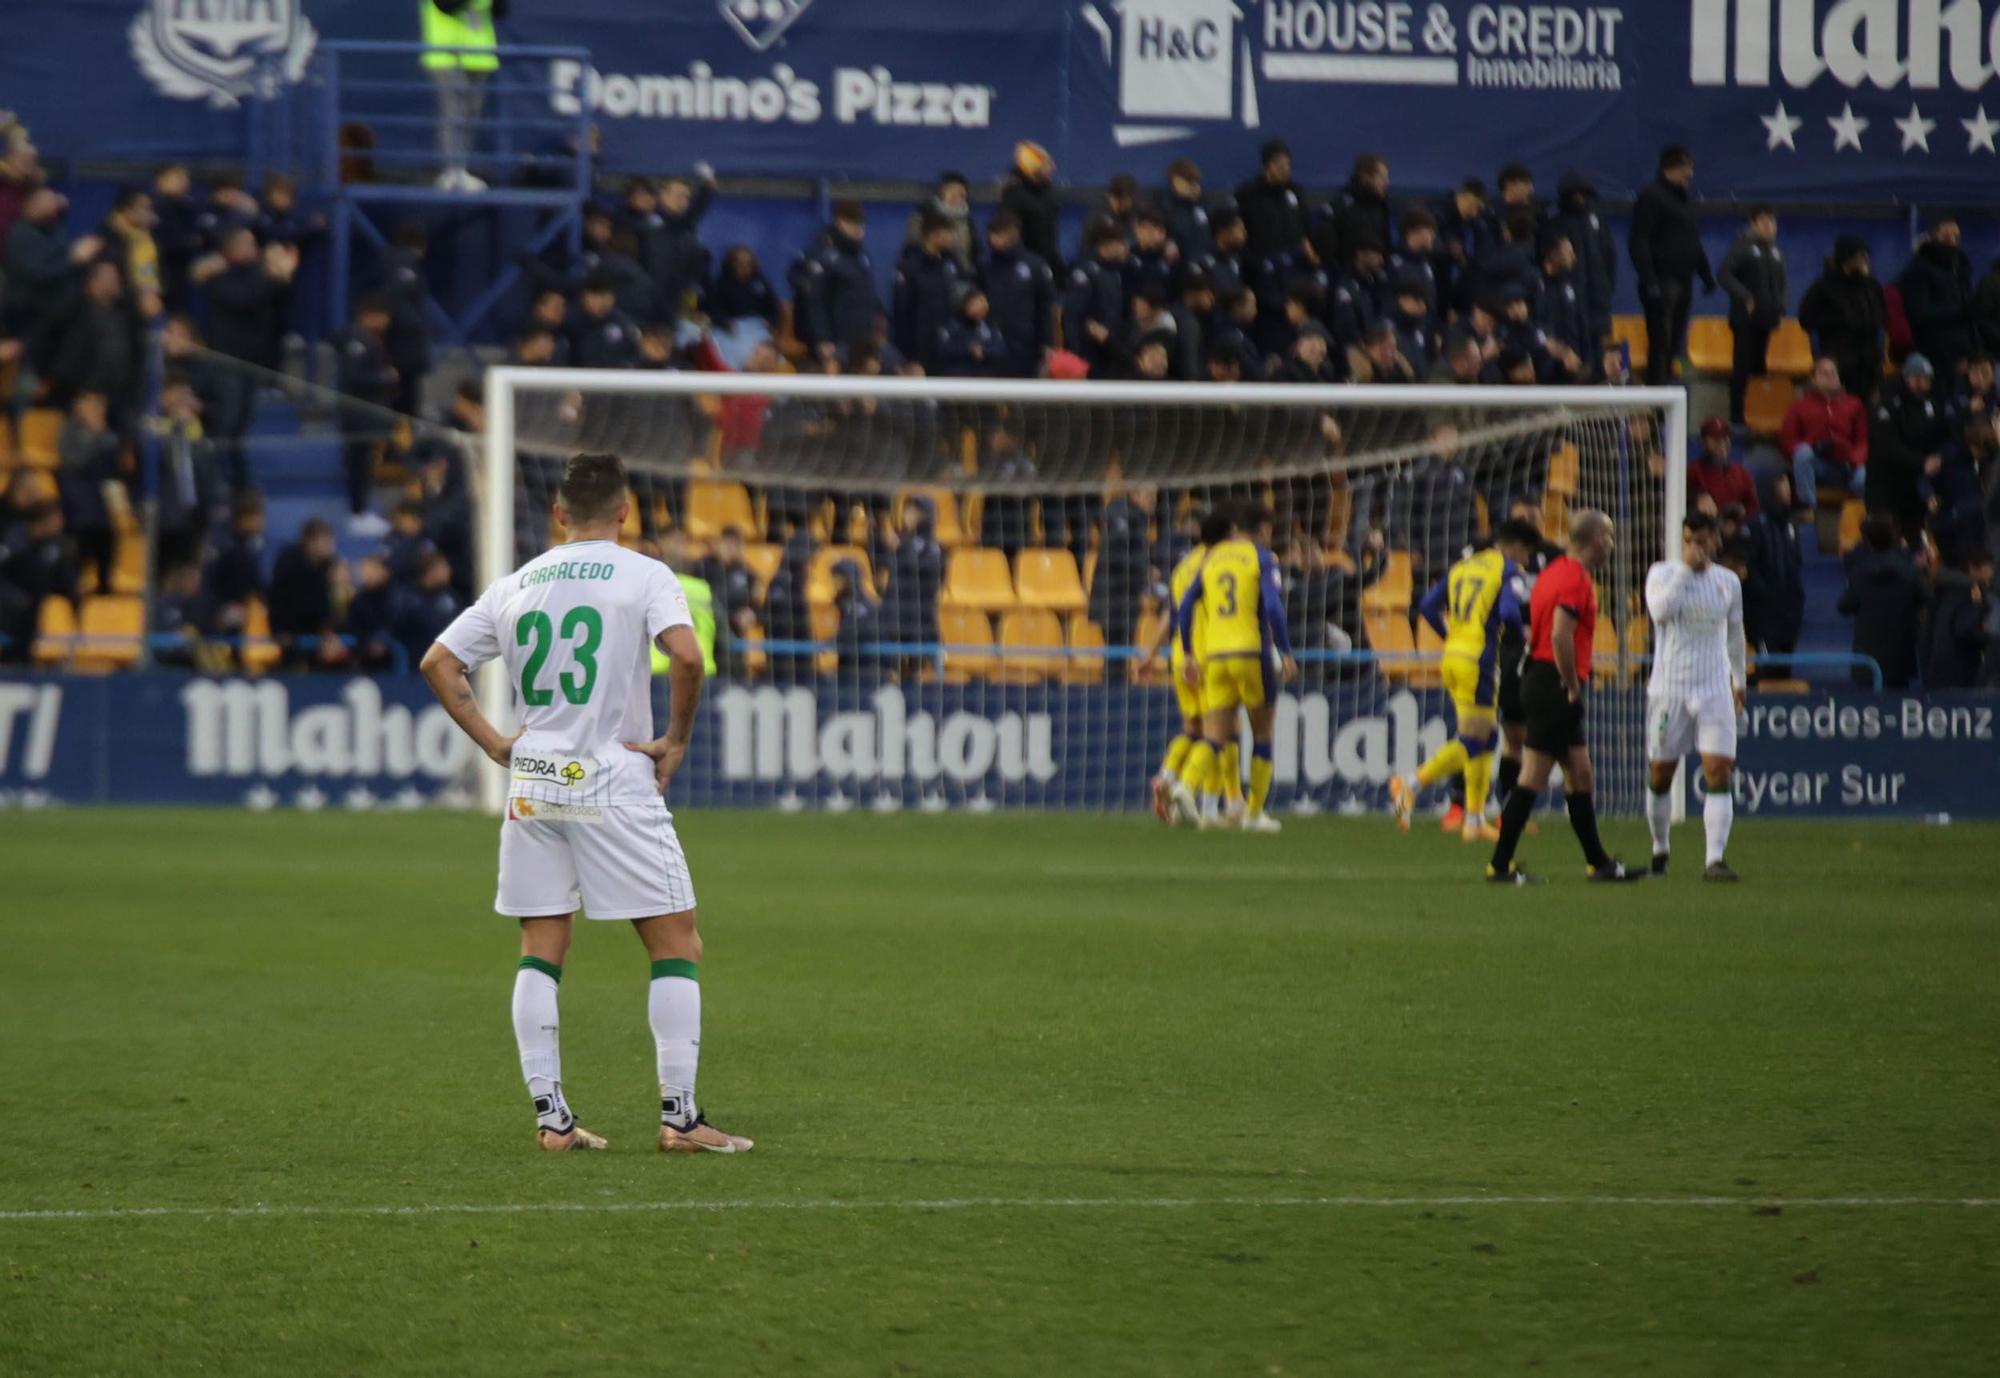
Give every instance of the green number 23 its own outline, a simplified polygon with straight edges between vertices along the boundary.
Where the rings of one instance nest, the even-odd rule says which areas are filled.
[[[572,608],[562,619],[561,637],[574,642],[569,651],[575,664],[582,672],[580,679],[572,669],[564,669],[558,679],[564,698],[572,705],[584,705],[592,695],[598,670],[596,655],[602,636],[602,618],[594,607],[580,606]],[[555,634],[549,614],[538,609],[525,614],[516,623],[516,645],[534,645],[522,669],[521,690],[523,703],[528,706],[545,706],[553,702],[554,692],[536,684],[548,659]]]

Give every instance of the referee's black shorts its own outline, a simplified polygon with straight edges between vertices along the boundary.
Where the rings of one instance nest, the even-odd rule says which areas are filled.
[[[1517,643],[1510,645],[1503,644],[1499,650],[1499,673],[1497,697],[1498,719],[1503,726],[1523,725],[1525,721],[1521,695],[1521,662],[1523,658],[1522,647]]]
[[[1548,756],[1562,758],[1585,744],[1583,700],[1569,700],[1556,666],[1548,661],[1530,660],[1521,676],[1521,706],[1526,726],[1525,743],[1527,748]]]

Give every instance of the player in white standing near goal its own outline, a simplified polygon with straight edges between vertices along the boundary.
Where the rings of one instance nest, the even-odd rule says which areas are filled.
[[[1647,693],[1648,818],[1653,847],[1652,872],[1665,874],[1670,850],[1671,792],[1679,765],[1691,747],[1698,750],[1706,793],[1703,812],[1706,841],[1705,879],[1725,882],[1739,879],[1724,859],[1733,819],[1732,775],[1746,676],[1742,586],[1736,574],[1714,561],[1720,533],[1712,516],[1691,512],[1683,522],[1682,560],[1657,562],[1648,572],[1645,595],[1654,634],[1654,657]]]
[[[651,960],[649,1019],[658,1055],[662,1152],[743,1152],[753,1144],[708,1125],[695,1100],[701,1006],[698,965],[702,951],[689,870],[661,794],[687,751],[703,678],[703,661],[684,591],[661,561],[621,548],[615,540],[630,507],[624,465],[612,454],[579,454],[568,461],[558,489],[554,517],[570,538],[496,582],[442,633],[423,660],[422,671],[450,717],[511,777],[501,831],[496,912],[519,919],[523,943],[511,1007],[522,1069],[535,1108],[537,1146],[546,1151],[606,1148],[606,1141],[577,1124],[563,1093],[557,992],[579,904],[591,919],[631,921]],[[521,731],[507,738],[481,712],[468,676],[473,668],[501,658],[521,711]],[[650,651],[656,643],[671,660],[671,719],[664,735],[652,737]]]

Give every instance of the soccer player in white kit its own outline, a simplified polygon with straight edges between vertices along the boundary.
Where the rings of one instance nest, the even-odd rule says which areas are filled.
[[[702,951],[689,872],[662,794],[688,747],[703,678],[703,658],[680,583],[662,562],[619,547],[616,538],[630,508],[624,466],[613,454],[579,454],[567,462],[554,513],[571,538],[496,582],[443,632],[422,660],[422,672],[451,718],[511,777],[500,840],[497,912],[519,919],[523,944],[511,1006],[521,1065],[536,1112],[538,1147],[545,1151],[604,1149],[607,1141],[578,1125],[563,1094],[557,992],[579,905],[591,919],[631,921],[651,960],[649,1020],[657,1048],[662,1152],[743,1152],[753,1143],[709,1126],[694,1100],[701,1006],[698,965]],[[520,732],[505,736],[482,713],[468,677],[473,668],[501,658],[520,713]],[[670,659],[671,717],[664,735],[652,737],[650,650],[657,643]]]
[[[1713,517],[1694,511],[1683,520],[1682,560],[1657,562],[1648,572],[1645,593],[1656,645],[1647,697],[1647,741],[1649,772],[1648,818],[1653,847],[1652,870],[1657,876],[1666,872],[1670,846],[1671,792],[1678,767],[1692,745],[1699,753],[1706,794],[1703,810],[1706,844],[1705,880],[1733,882],[1739,877],[1723,860],[1733,820],[1732,778],[1737,739],[1737,717],[1743,707],[1746,666],[1742,587],[1735,573],[1715,562],[1720,533]]]

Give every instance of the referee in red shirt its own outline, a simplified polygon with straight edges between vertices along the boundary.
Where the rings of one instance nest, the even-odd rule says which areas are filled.
[[[1628,869],[1605,852],[1600,839],[1593,805],[1593,769],[1584,736],[1585,704],[1598,611],[1593,572],[1606,566],[1614,547],[1614,524],[1602,510],[1582,509],[1573,516],[1567,553],[1550,563],[1536,579],[1531,599],[1529,657],[1522,676],[1521,701],[1526,727],[1524,758],[1519,779],[1504,803],[1500,836],[1486,873],[1490,882],[1521,885],[1537,881],[1514,865],[1515,850],[1555,764],[1563,764],[1568,813],[1594,881],[1637,881],[1646,873]]]

